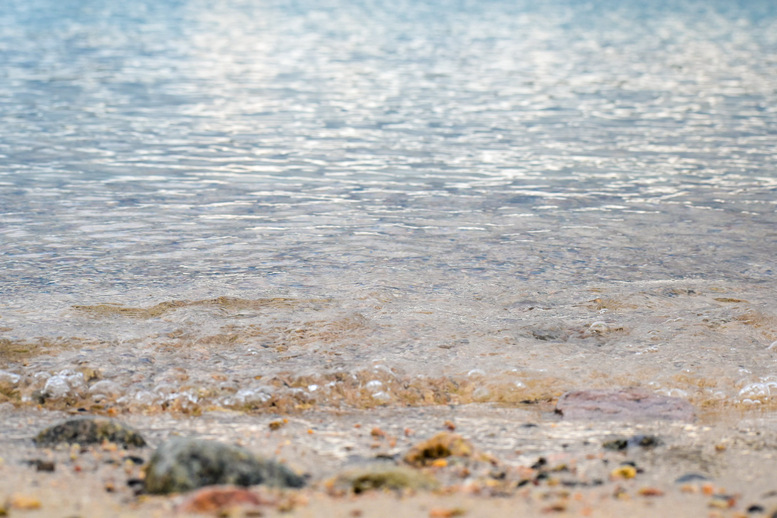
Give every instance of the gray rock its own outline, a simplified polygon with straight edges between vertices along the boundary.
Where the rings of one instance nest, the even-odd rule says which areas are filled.
[[[39,446],[48,446],[63,443],[91,444],[106,441],[116,443],[125,447],[144,447],[147,441],[135,430],[109,418],[99,417],[78,417],[52,426],[40,432],[33,440]]]
[[[188,438],[174,438],[160,445],[150,459],[145,478],[145,490],[150,493],[164,494],[187,491],[208,485],[221,484],[231,484],[241,486],[247,486],[259,484],[282,487],[302,487],[305,483],[304,479],[277,462],[260,458],[244,448],[214,441]]]
[[[658,419],[691,421],[694,417],[694,409],[690,403],[680,398],[657,395],[646,391],[635,389],[609,390],[601,389],[571,391],[560,397],[555,412],[569,419],[626,420],[653,420]]]

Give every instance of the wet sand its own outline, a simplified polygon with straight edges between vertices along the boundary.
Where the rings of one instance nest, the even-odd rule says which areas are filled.
[[[118,418],[140,431],[151,445],[145,448],[124,450],[109,442],[98,446],[36,448],[31,439],[40,430],[71,415],[65,413],[4,406],[0,411],[0,500],[10,516],[149,516],[188,515],[180,509],[186,495],[152,496],[139,491],[143,468],[156,445],[172,435],[193,436],[240,444],[261,455],[279,460],[310,479],[307,489],[279,491],[255,485],[250,490],[273,504],[243,509],[221,509],[222,516],[397,516],[542,516],[656,516],[659,512],[672,516],[761,516],[777,504],[777,485],[770,475],[777,449],[777,418],[752,413],[704,416],[692,422],[657,421],[637,423],[582,420],[568,421],[552,413],[552,406],[522,409],[475,405],[372,409],[368,411],[311,411],[286,415],[250,415],[226,411],[207,413],[197,417],[176,417],[168,415],[123,415]],[[399,459],[414,445],[442,431],[459,434],[492,460],[489,465],[463,467],[453,462],[422,468],[442,483],[437,490],[368,491],[357,495],[332,484],[332,479],[351,467],[368,465],[378,459]],[[654,447],[631,446],[622,451],[602,447],[610,440],[644,435],[656,437],[661,443]],[[622,467],[634,467],[630,476]]]

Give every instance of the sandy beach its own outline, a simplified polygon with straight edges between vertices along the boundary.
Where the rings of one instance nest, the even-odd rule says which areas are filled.
[[[660,421],[637,423],[610,421],[567,421],[544,409],[501,408],[486,404],[455,407],[387,408],[356,412],[319,411],[283,416],[218,412],[193,418],[165,416],[119,416],[147,438],[149,447],[125,449],[108,442],[90,446],[68,445],[41,448],[34,445],[31,437],[41,428],[69,417],[65,413],[3,407],[0,476],[0,500],[9,516],[158,516],[204,514],[227,516],[375,517],[406,516],[655,516],[659,515],[716,517],[763,516],[777,504],[777,487],[770,475],[777,446],[777,419],[754,415],[730,415],[685,422]],[[238,507],[226,502],[213,507],[191,507],[191,493],[162,496],[148,495],[142,489],[143,470],[155,445],[172,435],[193,436],[241,445],[262,456],[278,460],[308,479],[307,487],[294,491],[255,486],[248,488],[264,503]],[[418,470],[440,481],[436,489],[383,488],[355,493],[341,474],[380,463],[402,464],[402,457],[416,444],[439,433],[457,434],[469,441],[482,460],[448,458]],[[612,449],[613,440],[647,436],[656,440],[643,447],[633,441],[623,449]]]

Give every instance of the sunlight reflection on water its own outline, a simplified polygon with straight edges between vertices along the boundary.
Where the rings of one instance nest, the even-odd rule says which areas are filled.
[[[506,376],[502,387],[535,382],[536,394],[547,394],[585,379],[627,384],[656,383],[657,390],[701,391],[700,399],[747,395],[770,371],[774,356],[764,348],[777,337],[773,305],[776,195],[777,17],[770,3],[640,6],[627,2],[609,10],[603,3],[462,2],[450,7],[434,2],[378,3],[168,2],[113,4],[13,0],[0,9],[0,55],[6,64],[0,80],[0,201],[0,289],[2,338],[18,345],[40,337],[59,340],[54,358],[39,357],[24,368],[9,354],[9,373],[59,372],[66,388],[73,362],[89,362],[125,389],[138,383],[130,371],[142,373],[152,400],[156,378],[178,365],[203,387],[211,387],[213,370],[238,380],[224,390],[228,400],[246,382],[264,395],[269,386],[252,378],[282,371],[311,373],[370,368],[376,362],[431,375],[480,369]],[[252,300],[280,297],[332,300],[328,307],[248,316],[226,309],[183,309],[142,319],[83,315],[71,307],[106,303],[145,308],[175,300],[205,301],[224,296]],[[266,374],[249,360],[261,349]]]

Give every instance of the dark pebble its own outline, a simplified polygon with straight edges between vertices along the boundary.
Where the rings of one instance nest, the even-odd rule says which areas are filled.
[[[183,492],[209,485],[220,484],[229,484],[243,486],[262,484],[281,487],[302,487],[305,483],[304,479],[279,463],[259,458],[244,448],[208,440],[184,438],[174,438],[159,446],[150,459],[146,473],[145,488],[148,493],[161,494]]]
[[[618,451],[622,450],[626,450],[628,446],[628,440],[624,438],[620,438],[618,439],[611,440],[603,443],[603,448],[605,449]]]
[[[696,473],[687,473],[675,479],[675,483],[681,484],[685,483],[704,481],[708,481],[712,479],[702,474]]]
[[[32,440],[39,446],[67,443],[89,444],[107,441],[127,447],[144,447],[146,443],[142,436],[134,430],[114,420],[100,417],[80,417],[57,424],[42,431]]]
[[[764,513],[766,509],[762,506],[757,504],[753,504],[748,507],[747,510],[748,513]]]
[[[27,461],[30,466],[34,466],[38,472],[54,472],[56,468],[56,462],[39,459],[36,459]]]
[[[636,435],[630,438],[619,438],[604,442],[603,446],[605,449],[618,451],[625,450],[631,447],[652,448],[663,444],[661,440],[657,437],[652,435]]]

